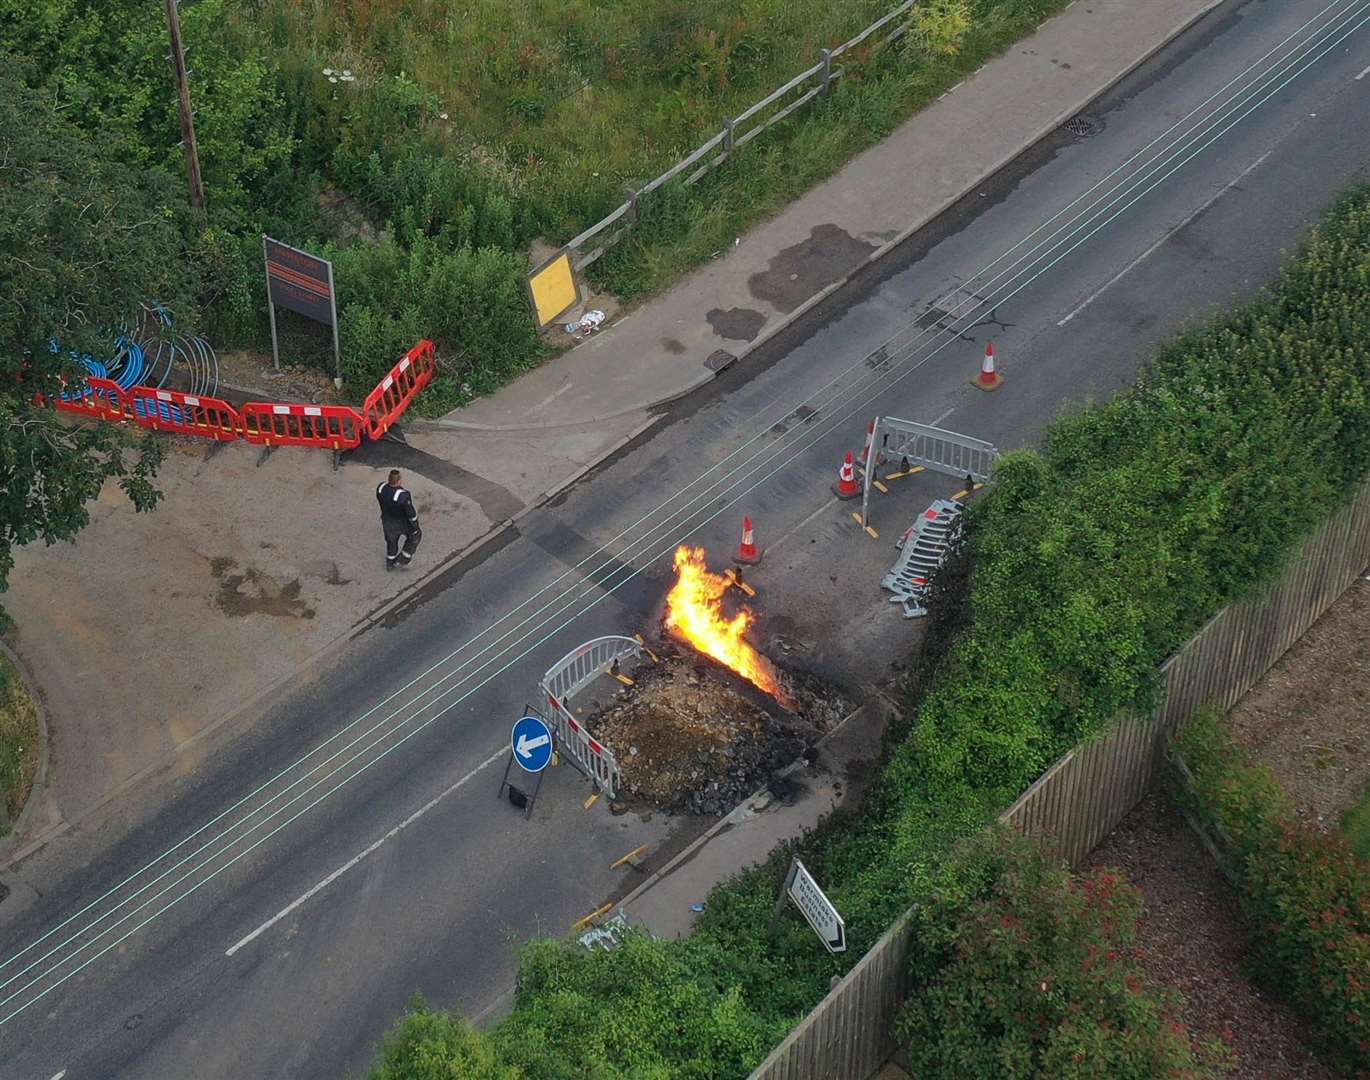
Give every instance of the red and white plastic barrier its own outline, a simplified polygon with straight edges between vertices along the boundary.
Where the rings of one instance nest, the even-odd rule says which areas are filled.
[[[85,380],[89,392],[81,396],[67,399],[58,399],[55,403],[58,408],[83,415],[112,421],[137,420],[132,405],[132,395],[111,379],[91,376]]]
[[[269,446],[324,446],[336,450],[358,446],[361,440],[362,418],[355,409],[345,406],[254,403],[246,403],[241,409],[242,437],[247,442]]]
[[[432,379],[436,372],[436,367],[433,343],[425,338],[406,353],[366,398],[362,409],[368,438],[379,439],[404,411],[413,399]]]
[[[218,441],[232,441],[240,437],[241,419],[239,412],[228,402],[222,399],[194,395],[178,391],[136,386],[129,391],[135,415],[131,419],[153,430],[175,432],[214,439]]]
[[[87,377],[85,395],[52,402],[59,409],[102,420],[136,423],[151,430],[173,432],[221,441],[241,440],[265,446],[300,446],[339,450],[358,447],[363,438],[377,439],[384,435],[436,373],[433,342],[425,339],[409,350],[365,400],[362,412],[349,406],[249,402],[237,408],[223,399],[139,385],[126,390],[109,378]]]

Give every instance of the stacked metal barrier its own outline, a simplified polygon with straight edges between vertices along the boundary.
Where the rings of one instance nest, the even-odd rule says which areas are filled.
[[[893,593],[891,603],[901,603],[905,618],[916,618],[928,614],[923,604],[932,576],[945,559],[963,508],[961,504],[952,500],[940,499],[932,503],[898,541],[900,555],[890,572],[881,580],[881,587]]]

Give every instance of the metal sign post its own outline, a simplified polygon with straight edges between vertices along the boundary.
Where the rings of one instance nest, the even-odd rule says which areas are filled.
[[[795,856],[792,860],[774,910],[769,931],[773,933],[788,900],[793,902],[830,953],[846,952],[845,922],[799,859]]]
[[[336,309],[336,294],[334,286],[333,269],[331,261],[327,263],[331,321],[335,368],[334,384],[337,391],[342,388],[343,380],[341,374],[338,323]]]
[[[277,325],[275,315],[275,304],[271,294],[271,283],[268,269],[268,307],[272,345],[274,370],[279,371],[279,359]],[[262,241],[264,266],[269,267],[269,259],[267,251],[268,238],[263,234]]]
[[[341,387],[340,353],[332,262],[263,235],[263,253],[268,289],[268,307],[272,330],[273,362],[279,370],[278,342],[274,309],[277,304],[331,327],[334,353],[335,386]]]
[[[516,805],[526,807],[525,818],[530,818],[539,793],[544,771],[550,763],[556,746],[555,738],[548,724],[539,717],[529,714],[530,710],[525,706],[525,715],[516,722],[511,731],[511,753],[497,795],[502,798],[507,788],[510,794],[510,801]],[[509,773],[516,762],[523,771],[536,775],[537,779],[531,797],[509,782]]]

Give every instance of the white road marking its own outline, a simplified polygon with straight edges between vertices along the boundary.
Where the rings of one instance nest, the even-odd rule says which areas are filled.
[[[375,851],[383,844],[394,837],[433,808],[446,797],[460,788],[486,768],[501,758],[506,752],[505,748],[501,748],[382,836],[259,926],[226,950],[225,955],[230,957],[320,892]]]
[[[1164,235],[1133,260],[1116,275],[1082,302],[1079,306],[1056,323],[1061,328],[1071,321],[1104,293],[1153,254],[1176,233],[1203,213],[1259,166],[1273,153],[1273,149],[1260,156],[1236,177],[1177,224],[1166,231]]]
[[[805,528],[817,518],[829,510],[839,500],[829,497],[817,509],[796,525],[771,542],[767,550],[773,551],[780,547],[783,543]]]
[[[953,406],[933,420],[929,426],[936,427],[954,412],[956,407]]]
[[[1354,77],[1354,81],[1360,81],[1368,74],[1370,74],[1370,66],[1368,66]]]
[[[67,1070],[63,1069],[52,1077],[51,1080],[63,1080],[63,1076],[64,1078]]]

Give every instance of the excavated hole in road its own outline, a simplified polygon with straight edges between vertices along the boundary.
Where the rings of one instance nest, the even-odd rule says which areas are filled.
[[[786,784],[774,774],[797,760],[850,712],[854,705],[847,695],[821,676],[774,662],[784,692],[796,704],[793,712],[723,666],[669,637],[650,645],[660,660],[642,662],[630,673],[635,685],[621,688],[585,718],[586,728],[613,751],[623,778],[623,790],[614,808],[712,816],[724,815],[763,786],[773,784],[781,794]]]

